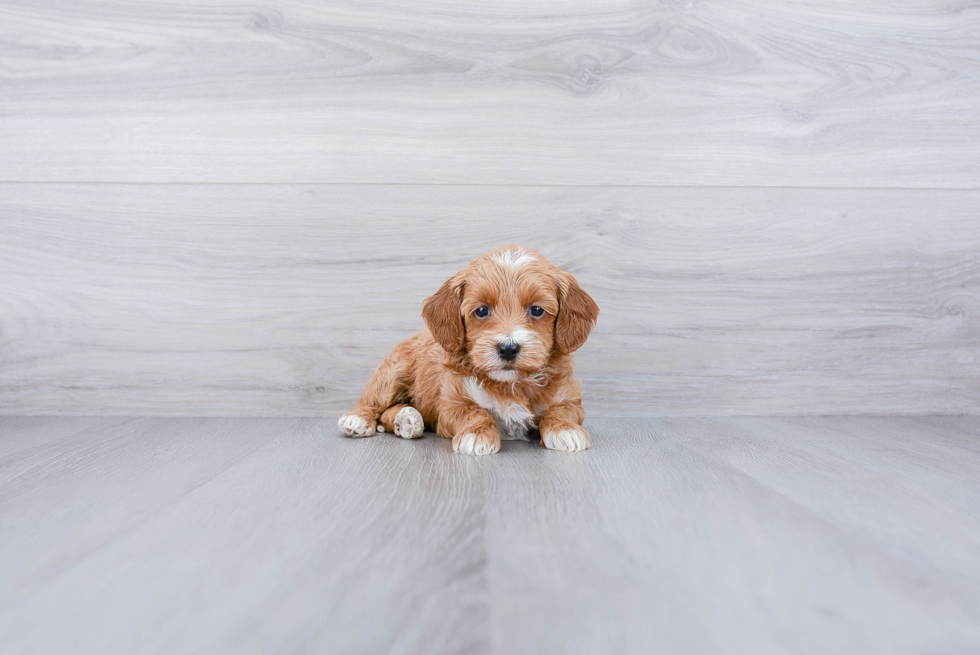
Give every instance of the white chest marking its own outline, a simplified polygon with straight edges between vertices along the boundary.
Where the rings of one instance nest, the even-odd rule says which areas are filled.
[[[504,403],[491,396],[483,387],[482,383],[474,377],[468,377],[463,380],[467,392],[478,405],[491,413],[497,423],[500,434],[502,440],[528,440],[527,430],[533,425],[534,415],[527,407],[517,402]]]

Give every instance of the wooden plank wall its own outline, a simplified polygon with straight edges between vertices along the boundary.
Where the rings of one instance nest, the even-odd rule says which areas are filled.
[[[167,3],[9,0],[0,5],[0,414],[318,415],[339,412],[354,400],[374,366],[394,343],[421,327],[419,304],[439,283],[482,250],[523,241],[578,276],[603,308],[598,328],[578,359],[590,416],[978,413],[980,389],[980,7],[970,2],[740,1],[357,2],[176,0]]]

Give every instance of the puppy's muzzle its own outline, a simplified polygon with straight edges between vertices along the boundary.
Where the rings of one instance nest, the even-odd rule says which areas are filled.
[[[521,349],[521,345],[514,343],[500,343],[497,348],[497,352],[501,359],[507,362],[511,362],[517,358]]]

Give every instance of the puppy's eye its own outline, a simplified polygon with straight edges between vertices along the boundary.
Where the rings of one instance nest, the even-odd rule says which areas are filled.
[[[545,310],[539,306],[530,306],[529,311],[530,315],[535,318],[540,318],[545,314]]]
[[[490,313],[490,308],[484,305],[476,309],[474,313],[477,318],[486,318]]]

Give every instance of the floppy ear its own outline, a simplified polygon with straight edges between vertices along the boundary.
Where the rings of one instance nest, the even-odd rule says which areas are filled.
[[[454,277],[445,282],[437,292],[425,300],[422,309],[422,315],[428,328],[437,342],[450,354],[457,354],[465,349],[465,327],[460,309],[462,284],[454,282]]]
[[[554,336],[556,348],[562,353],[570,353],[580,348],[586,341],[596,322],[599,311],[597,304],[579,285],[576,279],[570,274],[562,272],[558,279],[559,311],[556,319]]]

